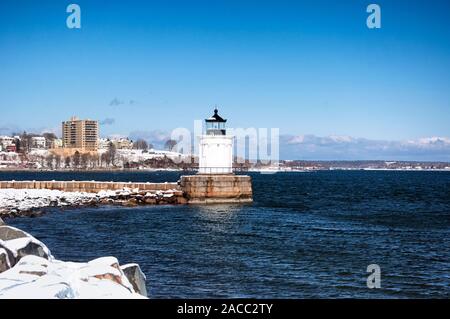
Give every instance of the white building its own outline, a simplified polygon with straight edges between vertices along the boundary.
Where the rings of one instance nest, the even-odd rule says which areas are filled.
[[[131,150],[133,147],[133,143],[127,138],[115,138],[111,139],[107,138],[102,138],[98,139],[98,149],[102,150],[106,150],[109,149],[111,143],[115,146],[117,150]]]
[[[32,148],[37,149],[45,149],[46,147],[46,141],[45,137],[41,136],[34,136],[31,138],[31,142]]]
[[[7,136],[0,136],[0,145],[2,145],[3,149],[7,149],[6,148],[14,143],[14,138]]]
[[[133,143],[127,138],[117,138],[119,139],[115,139],[112,141],[116,148],[117,149],[126,149],[131,150],[133,147]]]
[[[109,147],[109,145],[111,141],[110,139],[103,138],[99,138],[101,139],[98,139],[98,149],[101,150],[107,150]]]
[[[8,146],[10,146],[14,144],[14,138],[13,138],[9,136],[0,136],[0,151],[5,152],[7,150]]]
[[[227,135],[225,126],[226,120],[218,115],[218,111],[216,108],[212,117],[205,119],[206,127],[206,134],[200,136],[199,149],[199,174],[232,174],[233,150],[233,136]]]
[[[51,143],[51,148],[56,149],[58,149],[63,147],[63,140],[59,138],[54,139]]]

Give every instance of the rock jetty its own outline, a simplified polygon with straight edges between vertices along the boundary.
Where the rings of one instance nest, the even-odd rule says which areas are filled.
[[[141,205],[176,204],[187,204],[182,191],[175,189],[149,191],[137,189],[125,188],[118,190],[102,190],[97,193],[83,192],[69,192],[57,190],[39,189],[0,189],[0,217],[6,218],[9,217],[26,216],[35,217],[43,213],[43,208],[54,207],[73,207],[88,206],[115,205],[131,207]]]
[[[146,278],[137,264],[127,264],[121,266],[115,257],[102,257],[85,263],[60,261],[54,258],[48,248],[41,242],[29,234],[19,229],[3,224],[0,228],[0,298],[28,298],[39,299],[56,298],[60,299],[73,298],[87,298],[91,299],[102,298],[147,298],[145,283]]]

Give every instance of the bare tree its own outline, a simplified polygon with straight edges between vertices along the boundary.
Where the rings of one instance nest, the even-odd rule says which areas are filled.
[[[42,135],[45,139],[47,147],[50,147],[53,143],[54,140],[58,138],[57,137],[54,133],[48,132],[43,133]]]
[[[16,147],[16,151],[17,153],[21,153],[23,150],[22,151],[23,146],[22,148],[22,143],[20,139],[21,138],[15,138],[14,141],[14,143]]]
[[[59,169],[61,166],[61,162],[62,160],[61,155],[56,155],[55,158],[55,165],[56,169]]]
[[[103,163],[105,163],[106,165],[107,161],[107,153],[105,152],[106,153],[102,153],[100,157],[100,166],[103,167]]]
[[[78,168],[80,164],[81,158],[81,156],[79,152],[80,151],[76,151],[73,156],[73,164],[75,168]]]
[[[70,156],[67,156],[65,159],[65,166],[66,168],[70,168],[71,164],[72,161]]]
[[[24,131],[20,137],[21,141],[21,149],[23,153],[29,153],[31,149],[32,144],[31,142],[33,135],[34,134],[29,134]]]
[[[88,153],[83,153],[81,156],[81,165],[83,169],[86,169],[88,165],[90,157],[90,154]]]
[[[110,141],[108,151],[106,152],[107,156],[107,163],[109,166],[110,162],[114,167],[115,163],[116,155],[117,151],[116,150],[116,146],[111,142]]]
[[[173,149],[177,144],[176,140],[170,139],[166,141],[165,145],[165,149],[169,151],[172,151]]]
[[[143,139],[138,139],[134,142],[133,143],[133,149],[146,150],[148,150],[149,146],[147,142]]]
[[[48,154],[50,155],[47,155],[46,159],[47,167],[51,169],[53,169],[54,161],[55,158],[53,154]]]
[[[91,155],[90,153],[88,161],[90,168],[96,168],[98,164],[99,160],[99,158],[98,154],[93,154]]]

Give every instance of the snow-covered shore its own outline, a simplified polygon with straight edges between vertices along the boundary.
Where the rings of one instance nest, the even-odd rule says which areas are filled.
[[[0,298],[31,298],[36,299],[59,298],[145,298],[147,294],[145,283],[146,278],[137,264],[129,264],[121,266],[115,257],[102,257],[86,263],[60,261],[54,258],[48,248],[41,242],[29,234],[16,228],[0,224]]]

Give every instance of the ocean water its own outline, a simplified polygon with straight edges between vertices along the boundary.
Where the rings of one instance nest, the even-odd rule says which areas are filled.
[[[110,255],[118,257],[121,264],[138,262],[147,277],[147,287],[151,298],[208,298],[219,297],[296,298],[450,298],[450,172],[350,171],[322,171],[308,173],[278,173],[273,175],[253,174],[254,203],[249,205],[170,206],[152,206],[133,208],[110,207],[71,209],[52,208],[43,217],[8,219],[8,223],[28,231],[46,244],[58,260],[87,261],[101,256]],[[139,172],[101,173],[63,173],[1,172],[0,179],[71,180],[176,181],[180,174],[172,172],[144,173]],[[378,264],[381,269],[381,289],[368,289],[366,284],[368,264]]]

